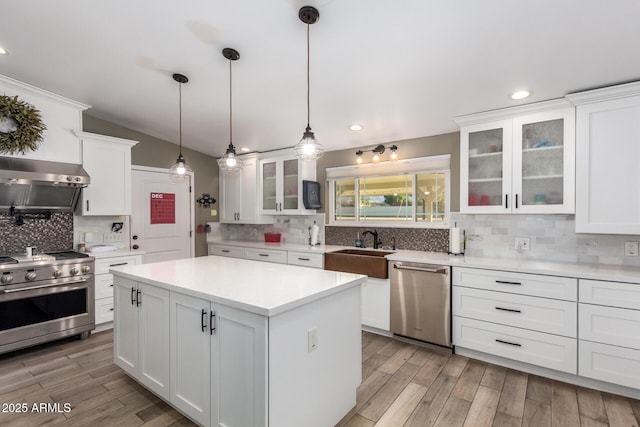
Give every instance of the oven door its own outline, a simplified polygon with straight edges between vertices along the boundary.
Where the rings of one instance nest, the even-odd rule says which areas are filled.
[[[57,279],[40,282],[34,282],[13,287],[4,287],[0,291],[0,353],[59,338],[80,333],[94,329],[95,323],[94,304],[94,279],[92,275],[63,279]]]

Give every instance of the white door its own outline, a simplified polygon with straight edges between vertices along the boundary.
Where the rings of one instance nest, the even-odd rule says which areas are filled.
[[[192,257],[194,253],[193,222],[193,197],[190,190],[193,176],[181,182],[173,182],[168,169],[151,168],[139,166],[132,166],[132,198],[131,235],[130,247],[135,250],[144,251],[143,263],[158,262]]]

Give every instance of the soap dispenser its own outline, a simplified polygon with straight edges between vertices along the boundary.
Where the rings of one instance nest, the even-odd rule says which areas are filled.
[[[355,247],[360,248],[362,247],[362,241],[360,237],[360,233],[358,231],[357,236],[357,238],[355,242]]]

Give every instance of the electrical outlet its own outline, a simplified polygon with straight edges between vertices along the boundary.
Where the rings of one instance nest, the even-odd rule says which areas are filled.
[[[122,233],[104,233],[103,236],[103,242],[105,243],[109,243],[120,242],[124,239]]]
[[[308,352],[311,352],[318,348],[318,333],[317,328],[313,328],[309,330],[308,331]]]
[[[636,241],[625,241],[624,244],[624,252],[625,256],[636,256],[636,258],[639,254],[639,243]]]
[[[530,249],[530,239],[527,237],[518,237],[516,238],[515,239],[515,249],[520,252],[521,251],[529,251]]]

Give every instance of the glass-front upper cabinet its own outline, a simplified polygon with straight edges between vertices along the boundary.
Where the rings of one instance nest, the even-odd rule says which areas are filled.
[[[314,181],[316,176],[316,162],[301,160],[291,156],[280,156],[282,157],[267,158],[260,160],[260,214],[264,215],[285,214],[297,214],[314,213],[315,211],[304,209],[302,198],[302,184],[304,179]]]
[[[574,188],[575,154],[575,110],[564,100],[556,100],[456,118],[461,127],[461,212],[470,213],[573,213],[575,204]]]

